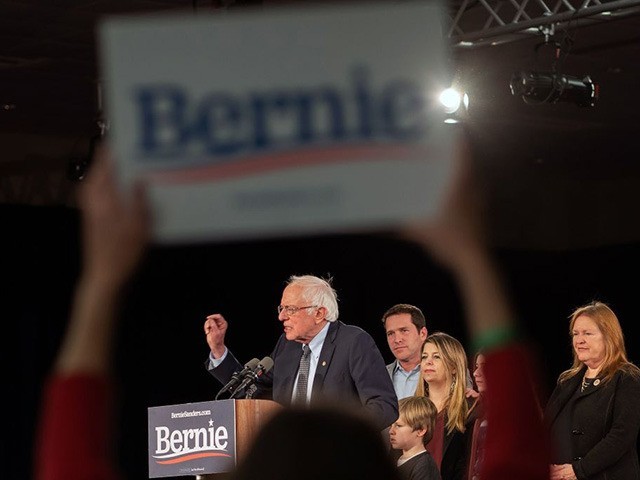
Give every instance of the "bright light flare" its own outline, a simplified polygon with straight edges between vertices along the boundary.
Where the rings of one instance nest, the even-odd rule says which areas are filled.
[[[453,88],[448,88],[443,90],[439,96],[439,102],[443,105],[445,113],[450,114],[454,113],[459,110],[461,105],[463,105],[465,109],[468,109],[469,100],[468,95],[457,90]]]

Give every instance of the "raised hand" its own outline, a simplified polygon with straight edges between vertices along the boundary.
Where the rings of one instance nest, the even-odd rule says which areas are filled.
[[[218,313],[207,315],[204,325],[204,330],[207,342],[215,359],[216,358],[220,358],[224,353],[226,348],[224,341],[226,333],[228,327],[228,323],[222,315]]]

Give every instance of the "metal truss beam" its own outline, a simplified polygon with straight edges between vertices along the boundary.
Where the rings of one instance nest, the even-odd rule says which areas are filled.
[[[452,22],[448,34],[454,48],[469,48],[489,44],[493,45],[541,35],[548,37],[553,35],[555,28],[584,26],[595,22],[602,22],[625,16],[640,15],[640,0],[550,0],[463,0],[451,18]]]

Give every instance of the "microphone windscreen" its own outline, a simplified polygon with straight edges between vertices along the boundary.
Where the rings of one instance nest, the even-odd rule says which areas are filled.
[[[273,367],[274,363],[274,362],[269,356],[265,356],[260,362],[261,367],[263,372],[267,372]]]
[[[253,370],[259,365],[260,361],[258,358],[253,358],[246,363],[245,366],[246,369]]]

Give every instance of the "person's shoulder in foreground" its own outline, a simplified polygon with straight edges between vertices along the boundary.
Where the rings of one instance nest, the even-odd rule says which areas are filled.
[[[370,480],[401,480],[377,426],[360,410],[353,410],[335,403],[322,403],[311,408],[287,407],[279,411],[262,427],[247,454],[239,463],[231,480],[297,480],[301,478],[308,480],[351,480],[360,478]]]

